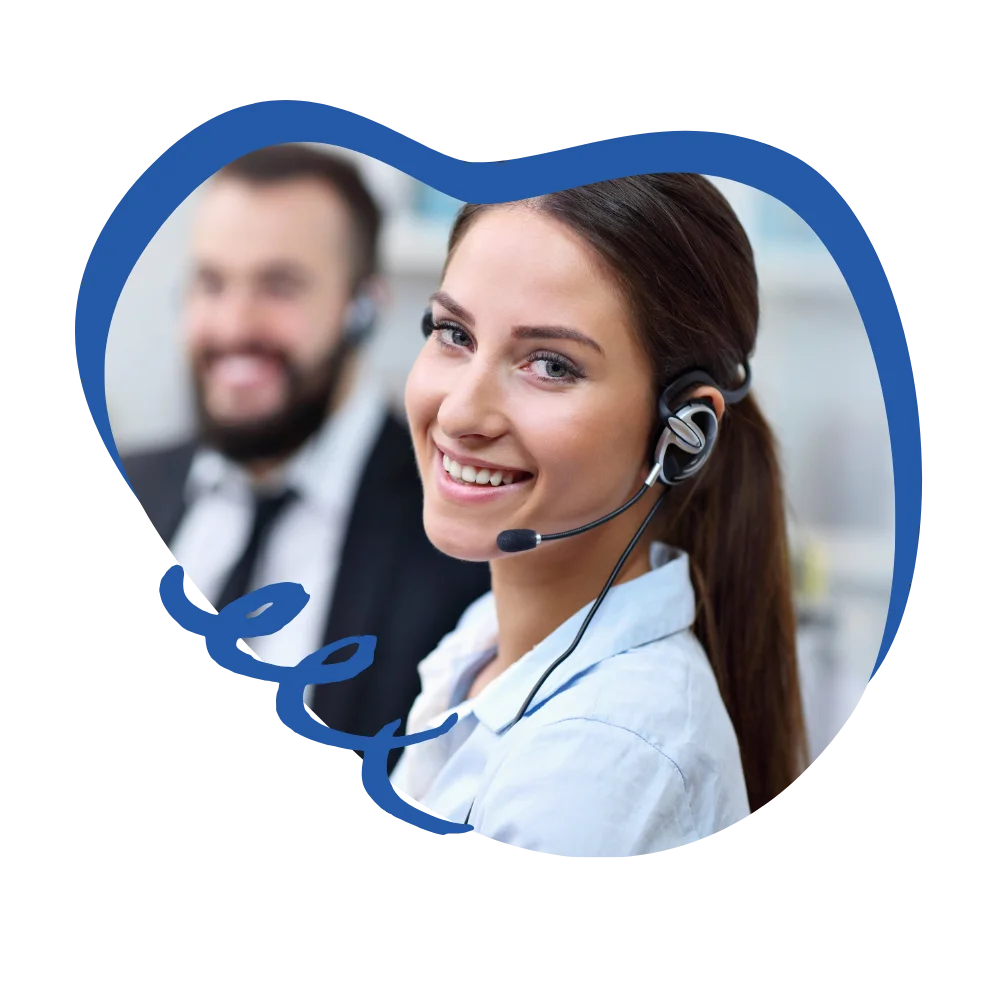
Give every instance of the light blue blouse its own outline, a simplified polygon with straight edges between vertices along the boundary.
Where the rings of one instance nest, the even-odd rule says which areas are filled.
[[[737,741],[706,655],[691,630],[695,615],[695,599],[685,553],[654,542],[651,547],[651,571],[611,590],[574,653],[550,675],[522,720],[510,726],[525,698],[546,668],[569,646],[590,606],[583,608],[470,700],[461,701],[477,671],[496,652],[497,622],[492,594],[484,595],[468,609],[456,627],[419,666],[423,689],[408,718],[408,733],[435,726],[455,710],[460,721],[443,737],[407,748],[391,779],[395,787],[438,815],[462,823],[472,803],[470,822],[479,833],[506,843],[553,854],[583,856],[626,856],[660,851],[707,836],[748,815],[749,809]]]

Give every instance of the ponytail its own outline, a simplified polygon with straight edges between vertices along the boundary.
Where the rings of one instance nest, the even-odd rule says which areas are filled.
[[[806,738],[797,671],[793,596],[780,471],[772,432],[752,395],[725,410],[714,454],[697,480],[674,493],[658,528],[662,539],[688,552],[697,599],[695,631],[709,657],[724,702],[738,738],[751,810],[759,808],[789,785],[806,766]]]

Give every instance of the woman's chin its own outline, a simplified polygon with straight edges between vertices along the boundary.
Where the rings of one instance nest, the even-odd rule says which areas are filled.
[[[424,525],[426,534],[434,547],[447,556],[460,560],[474,562],[483,562],[492,560],[500,554],[496,546],[496,534],[485,533],[481,527],[477,528],[457,524],[451,521],[428,520],[425,516]]]

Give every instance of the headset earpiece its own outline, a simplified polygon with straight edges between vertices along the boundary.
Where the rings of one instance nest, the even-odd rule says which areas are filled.
[[[421,321],[421,330],[425,339],[430,337],[430,336],[433,331],[433,320],[431,308],[427,308],[423,314]]]
[[[675,485],[689,478],[701,469],[708,460],[717,438],[718,420],[713,406],[705,400],[691,400],[670,413],[655,449],[653,460],[661,465],[660,480],[669,485]]]
[[[342,333],[342,340],[345,346],[357,346],[366,339],[374,327],[377,311],[374,300],[371,295],[366,292],[361,292],[351,301]]]
[[[722,389],[706,371],[697,369],[686,372],[672,381],[661,393],[658,403],[658,410],[663,429],[654,450],[653,462],[660,465],[659,479],[667,485],[675,485],[691,477],[705,465],[714,447],[718,434],[719,420],[711,398],[693,396],[673,409],[673,401],[687,390],[696,387],[710,387],[721,395],[726,405],[731,405],[743,400],[750,390],[751,378],[749,362],[745,361],[736,368],[742,380],[735,390]]]
[[[663,428],[654,450],[653,461],[660,466],[659,479],[668,486],[676,485],[690,478],[705,465],[713,449],[718,433],[718,419],[711,398],[697,396],[697,388],[710,387],[722,392],[709,374],[702,370],[692,370],[676,378],[662,391],[658,404],[658,410]],[[674,408],[674,400],[693,387],[696,394]]]

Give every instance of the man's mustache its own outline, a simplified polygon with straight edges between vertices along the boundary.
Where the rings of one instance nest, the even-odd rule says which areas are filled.
[[[293,364],[286,351],[268,344],[250,342],[224,348],[204,348],[196,355],[196,365],[199,369],[203,370],[219,359],[234,355],[253,356],[276,362],[288,371],[292,368]]]

